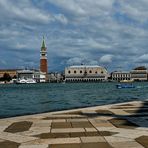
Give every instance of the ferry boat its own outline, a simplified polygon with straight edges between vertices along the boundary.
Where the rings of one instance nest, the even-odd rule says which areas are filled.
[[[27,84],[25,83],[30,84],[38,83],[33,79],[20,79],[16,81],[16,84]]]
[[[125,88],[134,88],[136,87],[132,84],[118,84],[117,83],[116,88],[120,89]]]

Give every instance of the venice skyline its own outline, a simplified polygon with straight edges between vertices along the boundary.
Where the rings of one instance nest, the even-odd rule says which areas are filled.
[[[45,35],[45,39],[48,53],[48,67],[49,71],[60,71],[70,65],[79,65],[83,63],[89,65],[100,65],[106,67],[110,71],[120,68],[124,70],[129,70],[138,66],[147,66],[148,58],[147,48],[148,46],[147,38],[148,34],[148,16],[146,12],[147,10],[148,2],[144,0],[140,1],[136,0],[133,2],[129,0],[124,1],[110,0],[101,1],[79,0],[68,0],[70,1],[62,0],[45,0],[44,2],[31,0],[24,0],[20,1],[16,0],[0,0],[0,23],[1,21],[0,30],[1,28],[0,37],[0,68],[21,68],[25,67],[38,68],[40,55],[40,49],[43,35]]]

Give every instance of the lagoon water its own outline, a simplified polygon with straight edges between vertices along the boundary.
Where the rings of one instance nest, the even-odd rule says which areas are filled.
[[[35,84],[25,84],[21,85],[13,84],[6,84],[0,85],[0,118],[32,114],[45,112],[61,110],[77,108],[84,107],[101,105],[114,103],[118,103],[122,102],[140,100],[144,100],[148,99],[148,82],[138,82],[140,83],[135,83],[133,84],[137,86],[137,88],[125,89],[118,89],[115,87],[116,83],[64,83],[66,84],[58,83]]]

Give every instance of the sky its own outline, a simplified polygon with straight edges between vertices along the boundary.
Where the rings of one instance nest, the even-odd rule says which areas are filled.
[[[45,38],[48,54],[48,69],[52,72],[63,71],[65,67],[72,65],[78,65],[82,64],[89,65],[99,65],[107,68],[108,71],[121,70],[130,70],[138,66],[148,66],[148,0],[0,0],[0,69],[19,68],[39,68],[40,50],[43,34]]]

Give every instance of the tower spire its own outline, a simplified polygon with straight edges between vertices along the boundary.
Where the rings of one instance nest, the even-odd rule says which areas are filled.
[[[45,44],[45,40],[43,35],[42,46],[41,48],[46,48]]]

